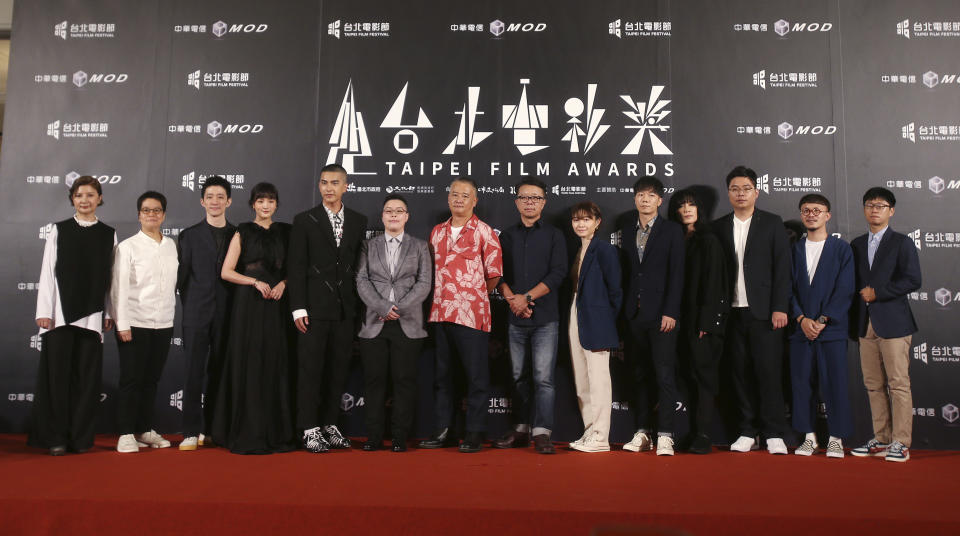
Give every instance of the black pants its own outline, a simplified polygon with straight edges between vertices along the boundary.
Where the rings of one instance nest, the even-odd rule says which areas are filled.
[[[771,318],[755,318],[748,308],[732,308],[727,338],[727,352],[733,371],[733,382],[740,413],[740,435],[753,438],[760,430],[766,438],[782,438],[786,430],[785,406],[782,389],[783,330],[772,330]]]
[[[393,439],[403,441],[409,436],[412,426],[415,408],[417,380],[417,364],[423,339],[410,339],[404,334],[398,321],[387,321],[379,334],[374,339],[360,339],[360,345],[365,381],[365,406],[367,435],[369,440],[378,441],[382,440],[385,422],[385,400],[388,372],[392,379],[393,388],[391,430]]]
[[[173,328],[154,329],[131,327],[132,339],[128,342],[118,342],[119,366],[120,371],[118,405],[118,432],[122,434],[144,433],[153,429],[153,417],[157,388],[169,351]]]
[[[454,409],[452,372],[453,368],[453,353],[457,353],[465,370],[467,382],[466,432],[486,432],[486,416],[488,407],[489,377],[489,360],[488,351],[489,333],[457,324],[445,322],[435,324],[436,359],[435,396],[435,416],[437,429],[453,426]]]
[[[28,440],[29,445],[42,448],[64,446],[72,450],[86,450],[93,447],[97,407],[100,401],[103,347],[99,334],[93,331],[72,326],[62,326],[41,335],[41,352],[33,403],[31,428]]]
[[[215,317],[215,321],[199,326],[182,326],[185,358],[182,406],[182,424],[184,437],[198,436],[201,432],[210,436],[210,426],[213,417],[217,388],[221,377],[226,340],[225,319]]]
[[[666,333],[660,331],[659,327],[641,327],[632,320],[630,324],[631,344],[632,348],[628,352],[629,365],[634,374],[636,389],[636,412],[638,428],[649,431],[653,429],[653,407],[657,407],[657,434],[672,434],[674,430],[674,416],[678,399],[676,383],[677,353],[676,355],[677,333],[676,329]]]
[[[719,391],[719,365],[723,350],[723,336],[709,333],[699,338],[699,331],[681,334],[681,352],[689,370],[690,397],[689,406],[694,413],[692,423],[694,433],[709,435],[715,411],[716,397]]]
[[[339,417],[341,399],[349,370],[354,334],[354,323],[353,318],[337,321],[311,320],[306,334],[298,332],[297,418],[296,425],[301,431],[319,426],[336,425]]]

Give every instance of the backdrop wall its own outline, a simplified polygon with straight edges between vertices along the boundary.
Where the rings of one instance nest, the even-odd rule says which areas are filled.
[[[606,216],[603,233],[615,242],[614,221],[633,207],[630,187],[639,175],[656,174],[672,190],[703,184],[717,216],[727,211],[723,177],[741,162],[759,171],[761,207],[797,220],[796,202],[807,192],[823,192],[835,205],[831,230],[848,240],[866,231],[859,197],[870,186],[885,185],[899,196],[893,227],[912,234],[920,253],[925,283],[910,299],[922,331],[915,335],[912,365],[916,447],[960,448],[957,385],[960,374],[960,341],[955,333],[960,286],[956,281],[960,220],[953,208],[960,197],[960,78],[960,4],[942,1],[792,0],[572,2],[290,1],[279,4],[249,1],[40,0],[16,4],[0,180],[0,237],[7,262],[0,265],[0,298],[9,312],[0,324],[0,432],[21,432],[27,424],[39,351],[33,317],[45,226],[71,215],[65,185],[78,175],[93,174],[103,182],[105,204],[97,213],[125,239],[136,231],[135,198],[146,189],[162,190],[170,200],[165,232],[171,236],[203,217],[197,194],[205,176],[221,173],[235,185],[231,221],[248,220],[247,192],[256,181],[272,181],[281,191],[280,221],[317,203],[316,172],[328,162],[342,163],[352,174],[346,204],[369,215],[374,234],[383,195],[400,191],[411,201],[410,233],[423,237],[446,215],[446,188],[453,176],[470,175],[481,183],[479,215],[499,230],[517,221],[511,187],[524,176],[538,177],[550,185],[545,217],[566,230],[568,206],[588,198],[598,203]],[[510,417],[503,305],[498,304],[491,354],[495,387],[490,400],[491,434],[506,428]],[[177,432],[183,359],[178,325],[157,403],[159,431]],[[557,440],[573,439],[582,431],[564,348],[558,363]],[[612,440],[627,441],[634,430],[621,354],[612,363],[615,385]],[[117,374],[116,343],[107,337],[101,431],[113,430]],[[857,442],[870,435],[869,414],[855,347],[850,346],[851,394],[857,414]],[[362,391],[358,363],[343,398],[343,423],[351,433],[362,435]],[[432,349],[421,357],[419,433],[430,431]],[[718,441],[734,432],[728,419],[715,430]],[[686,407],[676,408],[685,423]]]

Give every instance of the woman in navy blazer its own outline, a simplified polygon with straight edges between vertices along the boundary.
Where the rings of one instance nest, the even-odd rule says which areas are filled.
[[[570,444],[571,448],[585,452],[604,452],[610,450],[608,439],[611,413],[612,393],[609,365],[609,349],[619,347],[619,338],[616,328],[616,319],[622,300],[620,264],[616,248],[609,243],[593,239],[602,219],[598,206],[590,201],[573,206],[571,213],[574,232],[581,238],[581,245],[571,270],[574,294],[571,308],[569,335],[577,395],[585,430],[583,436]]]

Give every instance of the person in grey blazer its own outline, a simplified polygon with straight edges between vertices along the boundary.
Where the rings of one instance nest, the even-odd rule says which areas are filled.
[[[423,304],[432,289],[432,259],[427,243],[403,232],[409,216],[406,200],[397,193],[385,197],[382,214],[385,233],[366,240],[362,245],[356,276],[358,294],[365,307],[362,326],[359,334],[361,355],[365,377],[366,423],[368,439],[362,447],[364,451],[381,450],[384,427],[384,402],[389,368],[393,383],[392,448],[393,452],[403,452],[412,426],[416,391],[416,367],[423,340],[427,335],[423,325]]]

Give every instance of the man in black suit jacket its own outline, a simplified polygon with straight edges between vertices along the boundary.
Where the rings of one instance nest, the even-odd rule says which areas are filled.
[[[628,354],[635,375],[637,394],[635,411],[638,419],[639,429],[623,449],[637,452],[651,449],[652,410],[654,403],[658,405],[657,442],[657,455],[673,455],[673,428],[675,408],[678,397],[675,377],[677,336],[676,323],[680,315],[684,274],[684,236],[682,226],[658,215],[664,191],[663,183],[654,176],[643,176],[633,186],[637,217],[629,221],[621,231],[622,248],[625,263],[623,274],[626,291],[624,311],[632,338]],[[656,383],[656,397],[652,385]]]
[[[222,177],[213,176],[206,179],[201,189],[201,203],[206,213],[205,220],[182,231],[178,239],[179,264],[177,282],[182,308],[182,330],[185,360],[182,411],[183,440],[178,449],[191,452],[202,444],[203,434],[209,435],[209,426],[212,421],[213,407],[226,344],[226,326],[229,314],[231,285],[220,278],[222,265],[231,239],[237,229],[225,219],[226,210],[231,204],[231,184]]]
[[[350,443],[337,428],[341,397],[349,369],[359,301],[355,281],[360,249],[367,227],[366,217],[343,206],[342,199],[349,183],[345,169],[335,163],[322,168],[318,187],[322,198],[322,204],[294,217],[289,246],[287,288],[293,316],[298,332],[297,426],[304,431],[303,440],[305,448],[311,452],[324,452],[332,448],[350,448]]]
[[[906,296],[921,287],[921,273],[918,254],[912,239],[889,228],[889,221],[894,214],[896,201],[894,194],[885,188],[876,187],[867,191],[863,197],[864,212],[870,231],[852,241],[856,271],[856,285],[859,295],[855,301],[861,363],[865,386],[868,392],[875,436],[865,445],[851,450],[854,456],[884,456],[887,461],[902,462],[908,460],[912,434],[913,407],[910,380],[908,373],[912,335],[918,330]]]
[[[714,222],[715,232],[721,242],[728,264],[732,294],[732,307],[727,339],[727,352],[733,367],[733,378],[740,411],[740,436],[731,446],[731,451],[746,452],[755,448],[757,432],[761,430],[766,438],[768,451],[773,454],[788,454],[782,437],[786,428],[781,372],[783,356],[783,340],[791,291],[791,256],[788,241],[781,217],[754,207],[759,196],[756,173],[750,168],[738,165],[726,177],[729,199],[734,211]],[[755,401],[759,393],[759,413]]]

